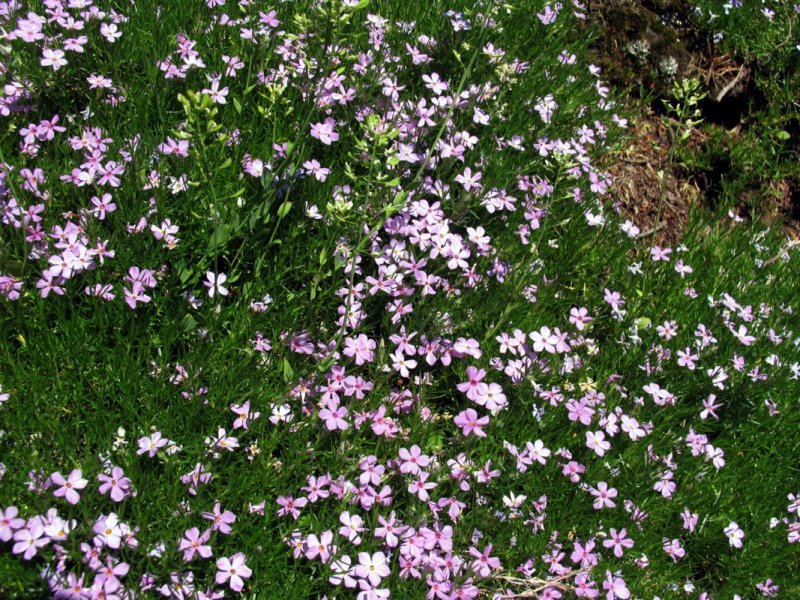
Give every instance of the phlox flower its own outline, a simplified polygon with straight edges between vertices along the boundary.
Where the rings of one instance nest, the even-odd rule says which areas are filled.
[[[475,401],[483,395],[484,395],[487,389],[487,385],[481,381],[486,376],[486,372],[482,369],[478,369],[473,366],[468,366],[466,372],[467,382],[457,384],[457,390],[466,394],[468,399]]]
[[[594,432],[585,432],[586,440],[586,446],[595,452],[598,456],[602,457],[611,448],[611,444],[605,440],[605,434],[601,431]]]
[[[324,122],[312,124],[310,132],[311,137],[319,140],[326,145],[330,145],[339,139],[339,134],[334,130],[335,122],[332,118],[328,117]]]
[[[489,416],[478,417],[476,410],[468,408],[457,415],[454,419],[455,424],[462,429],[462,433],[465,437],[472,433],[479,437],[487,437],[482,428],[489,424]]]
[[[422,453],[421,448],[417,445],[413,445],[410,449],[402,448],[399,451],[399,457],[401,462],[400,469],[402,473],[418,475],[422,469],[426,468],[430,463],[430,457]]]
[[[4,510],[0,508],[0,541],[7,542],[11,540],[15,531],[19,530],[25,526],[25,520],[18,517],[18,508],[12,505]]]
[[[570,557],[572,562],[578,564],[585,569],[598,565],[598,555],[592,552],[596,545],[593,540],[588,540],[585,544],[581,545],[577,540],[574,544],[574,549]]]
[[[395,371],[399,372],[402,377],[409,377],[410,369],[416,368],[417,364],[416,360],[406,358],[401,351],[398,351],[389,355],[393,362],[392,366]]]
[[[624,579],[607,570],[606,573],[606,577],[603,583],[603,589],[606,590],[606,596],[607,600],[614,600],[618,599],[622,600],[626,600],[631,597],[631,594]]]
[[[356,338],[348,337],[344,339],[344,348],[343,353],[347,356],[354,358],[356,365],[360,366],[374,360],[374,351],[376,347],[376,341],[369,339],[365,334],[359,334]]]
[[[628,537],[626,528],[623,528],[618,531],[614,528],[610,529],[609,537],[603,541],[603,546],[607,548],[613,548],[613,553],[617,558],[621,558],[624,552],[623,548],[629,549],[634,546],[634,540]]]
[[[681,515],[683,522],[683,528],[686,529],[692,533],[694,533],[696,527],[699,520],[699,515],[696,513],[692,513],[688,508],[684,508],[684,510]]]
[[[236,404],[234,403],[230,405],[230,410],[234,412],[237,416],[237,418],[233,424],[233,429],[243,428],[244,430],[248,429],[249,421],[257,419],[260,415],[260,412],[250,412],[250,401],[248,400],[241,405]]]
[[[360,545],[362,541],[361,534],[365,529],[363,525],[363,519],[359,516],[355,514],[351,515],[349,511],[344,511],[339,515],[339,520],[342,525],[339,529],[339,534],[355,545]]]
[[[674,562],[677,562],[685,556],[686,552],[677,538],[670,540],[668,538],[664,538],[662,548],[672,558]]]
[[[333,533],[329,530],[322,533],[318,538],[316,534],[311,534],[306,538],[304,546],[304,553],[307,559],[312,560],[319,557],[320,561],[324,563],[328,562],[332,554],[336,552],[336,547],[332,544],[333,540]]]
[[[479,405],[483,406],[494,415],[507,406],[508,404],[507,398],[503,392],[502,387],[496,383],[489,383],[484,388],[479,386],[477,393],[478,397],[475,401]]]
[[[149,436],[144,436],[137,441],[138,446],[137,455],[148,453],[150,458],[154,457],[159,449],[164,447],[169,443],[168,439],[162,437],[162,435],[158,430]]]
[[[301,497],[295,500],[290,496],[279,496],[276,501],[281,507],[277,512],[278,517],[279,516],[291,515],[296,521],[299,517],[300,513],[299,509],[305,507],[308,503],[307,498]]]
[[[606,507],[613,508],[617,505],[611,500],[619,494],[615,488],[609,488],[607,483],[603,481],[597,483],[597,488],[591,488],[590,491],[592,495],[596,498],[593,504],[594,510],[600,510]]]
[[[542,465],[546,465],[547,461],[547,458],[551,456],[552,452],[550,449],[546,448],[541,440],[538,439],[532,443],[530,441],[526,442],[526,448],[528,456]]]
[[[67,502],[74,505],[78,503],[80,499],[78,491],[84,488],[88,485],[88,480],[84,479],[80,469],[75,469],[70,472],[69,476],[65,479],[61,473],[57,471],[51,475],[50,479],[55,485],[60,486],[52,493],[57,497],[64,497]]]
[[[212,530],[217,531],[225,535],[231,534],[232,529],[230,525],[236,521],[236,517],[235,514],[228,510],[222,511],[220,503],[216,502],[213,509],[213,512],[203,512],[201,517],[212,521]]]
[[[100,24],[100,33],[109,43],[113,43],[122,36],[122,32],[118,30],[116,24],[112,23],[111,24],[105,23]]]
[[[365,552],[358,553],[359,563],[355,568],[354,572],[356,576],[368,582],[373,588],[379,586],[383,578],[390,574],[390,570],[387,561],[386,555],[382,552],[376,552],[372,554]]]
[[[478,551],[475,547],[469,547],[469,554],[475,558],[470,567],[479,577],[484,578],[488,577],[494,569],[498,569],[502,566],[500,560],[496,557],[491,557],[490,554],[493,546],[490,544],[484,548],[483,552]]]
[[[108,493],[114,502],[121,502],[126,496],[130,495],[130,491],[131,483],[130,479],[125,476],[123,470],[119,467],[113,466],[110,474],[102,473],[98,474],[97,478],[101,483],[99,490],[100,495]]]
[[[589,579],[589,574],[582,572],[575,577],[574,584],[574,591],[577,597],[593,599],[599,597],[599,591],[597,590],[596,583]]]
[[[714,467],[718,470],[725,466],[726,462],[724,458],[724,452],[721,448],[713,446],[712,444],[706,444],[704,449],[705,455],[705,460],[711,460]]]
[[[352,559],[347,555],[343,555],[333,560],[331,564],[331,568],[332,574],[329,578],[329,583],[336,586],[342,585],[349,589],[353,589],[358,585],[357,581],[354,577],[355,573],[355,569],[352,565]]]
[[[403,535],[407,528],[405,525],[397,522],[397,517],[393,510],[388,519],[382,516],[378,516],[378,523],[382,526],[375,529],[375,538],[382,538],[386,540],[386,545],[390,548],[396,548],[400,541],[399,536]]]
[[[579,483],[581,475],[585,472],[585,466],[581,464],[571,460],[566,464],[562,468],[562,474],[570,479],[571,483]]]
[[[44,48],[42,54],[42,59],[40,60],[40,64],[46,67],[48,66],[53,68],[53,70],[57,71],[63,66],[67,64],[67,60],[64,58],[65,54],[63,50],[57,49],[53,50],[48,48]]]
[[[328,498],[330,494],[328,487],[331,481],[330,476],[324,475],[319,477],[309,476],[307,478],[307,485],[302,488],[303,491],[307,493],[309,501],[314,502],[319,501],[317,500]]]
[[[115,513],[110,513],[109,515],[100,517],[95,523],[92,530],[96,534],[92,542],[97,546],[108,546],[109,548],[116,549],[120,548],[123,538],[123,529],[118,517]]]
[[[194,527],[186,531],[183,539],[180,540],[178,550],[184,553],[183,557],[184,561],[191,561],[196,553],[202,558],[210,558],[212,555],[212,549],[207,543],[210,538],[211,530],[207,529],[201,534],[198,528]]]
[[[670,498],[674,493],[677,486],[673,479],[674,475],[670,470],[664,472],[659,480],[654,484],[653,489],[656,491],[661,493],[664,498]]]
[[[227,450],[231,452],[240,446],[237,437],[229,436],[224,428],[218,428],[217,436],[213,440],[213,447]]]
[[[468,192],[474,189],[479,189],[483,186],[479,183],[482,177],[482,173],[479,171],[473,174],[471,169],[467,167],[462,174],[460,174],[455,177],[455,181],[461,184],[464,189]]]
[[[409,493],[417,496],[420,501],[424,502],[428,501],[429,497],[428,490],[436,488],[437,484],[434,482],[429,482],[430,473],[426,472],[421,472],[418,477],[418,478],[412,481],[407,488]]]
[[[24,527],[17,530],[13,536],[14,545],[12,547],[12,554],[22,554],[25,560],[29,560],[37,554],[38,550],[50,543],[50,539],[45,536],[44,526],[40,519],[36,518],[28,522]]]
[[[343,431],[349,428],[350,424],[345,418],[348,414],[348,410],[343,406],[339,406],[338,401],[331,399],[326,404],[324,408],[319,411],[319,416],[325,423],[326,429],[330,431],[340,430]]]
[[[252,573],[251,569],[246,564],[246,558],[244,554],[240,552],[230,557],[222,557],[216,561],[217,572],[215,578],[216,583],[219,585],[229,582],[230,588],[235,592],[241,592],[244,586],[244,580],[250,577]]]
[[[742,548],[743,544],[742,540],[746,537],[744,532],[735,521],[731,521],[723,530],[728,539],[730,546],[738,549]]]
[[[226,296],[230,293],[227,288],[223,286],[227,279],[227,275],[223,273],[216,274],[210,271],[206,273],[206,280],[203,284],[208,290],[209,297],[213,298],[217,294],[222,296]]]

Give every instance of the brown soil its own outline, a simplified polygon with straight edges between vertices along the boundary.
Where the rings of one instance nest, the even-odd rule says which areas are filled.
[[[600,24],[602,34],[592,43],[596,62],[603,68],[605,79],[628,92],[629,106],[642,114],[630,125],[628,146],[612,159],[607,168],[614,178],[612,197],[619,208],[646,233],[655,230],[654,237],[659,243],[672,245],[680,240],[692,207],[715,211],[722,179],[732,168],[722,160],[709,171],[691,171],[677,164],[669,165],[671,135],[664,123],[663,99],[669,97],[674,80],[689,77],[701,80],[708,97],[701,105],[703,121],[725,128],[727,144],[735,143],[740,130],[748,125],[750,111],[763,105],[764,100],[754,86],[751,66],[737,57],[719,54],[711,41],[692,27],[692,4],[686,0],[589,0],[590,19]],[[741,217],[753,217],[757,205],[757,216],[766,222],[780,224],[792,238],[800,238],[800,181],[793,179],[767,183],[742,194],[737,208]],[[702,150],[707,140],[698,128],[685,143],[689,149]],[[670,58],[674,59],[677,69],[673,78],[664,73],[663,63]],[[630,46],[636,42],[648,52],[633,52]],[[661,218],[655,222],[661,204]]]

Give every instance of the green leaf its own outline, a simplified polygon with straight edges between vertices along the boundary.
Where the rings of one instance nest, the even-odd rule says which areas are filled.
[[[237,98],[234,97],[233,100],[234,107],[237,112],[237,113],[241,114],[242,110],[242,106],[240,102]]]
[[[294,376],[294,372],[287,358],[283,358],[283,377],[285,382],[288,383],[292,380]]]
[[[186,333],[190,333],[196,329],[197,323],[194,317],[190,314],[186,314],[181,321],[181,326],[182,330]]]
[[[788,141],[791,137],[790,133],[784,130],[783,130],[776,132],[776,136],[779,140],[784,141]]]
[[[288,214],[292,207],[292,203],[290,201],[286,201],[281,204],[278,210],[278,217],[282,219]]]
[[[230,237],[230,234],[225,226],[218,226],[210,238],[208,244],[208,252],[212,253],[223,247]]]

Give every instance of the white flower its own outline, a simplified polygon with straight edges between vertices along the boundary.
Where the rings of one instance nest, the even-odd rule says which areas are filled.
[[[218,293],[223,296],[227,296],[229,292],[227,288],[223,287],[223,285],[227,279],[226,274],[222,273],[216,274],[210,271],[206,273],[207,282],[204,282],[204,286],[208,288],[208,295],[212,298]]]

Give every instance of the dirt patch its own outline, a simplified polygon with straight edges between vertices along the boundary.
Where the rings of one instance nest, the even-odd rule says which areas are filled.
[[[704,193],[701,183],[679,169],[669,165],[669,150],[672,137],[660,118],[649,110],[632,124],[629,131],[630,137],[624,150],[612,157],[607,168],[613,177],[612,198],[623,214],[639,226],[643,233],[653,232],[658,244],[673,245],[679,241],[688,222],[691,207],[703,203]],[[659,205],[661,212],[659,219]]]
[[[661,117],[645,106],[642,113],[629,127],[629,138],[624,149],[610,157],[606,168],[613,177],[611,197],[617,208],[641,228],[643,234],[651,232],[656,243],[671,246],[679,243],[693,208],[714,212],[721,209],[718,203],[723,194],[723,180],[730,175],[733,168],[729,159],[724,155],[715,156],[706,168],[689,168],[674,158],[671,166],[668,159],[673,136]],[[738,216],[747,219],[758,218],[767,224],[781,226],[790,237],[800,240],[800,179],[787,178],[751,188],[742,193],[733,209]],[[693,129],[690,136],[683,144],[691,151],[702,152],[709,141],[700,129]],[[729,144],[736,143],[737,131],[728,132]],[[656,223],[660,204],[662,214]]]
[[[686,0],[589,0],[590,20],[600,27],[600,33],[592,44],[595,62],[603,68],[605,79],[627,93],[629,106],[641,115],[631,124],[629,145],[606,166],[615,180],[612,195],[617,206],[645,232],[655,230],[654,238],[663,244],[675,244],[682,236],[693,206],[714,212],[720,209],[724,183],[736,174],[726,151],[751,124],[767,101],[754,85],[754,66],[739,57],[720,53],[710,37],[695,27],[692,3]],[[682,150],[704,154],[709,149],[714,155],[703,168],[688,168],[675,159],[670,166],[671,133],[662,121],[666,114],[663,100],[670,98],[674,81],[692,77],[699,80],[706,95],[699,107],[705,124],[720,127],[725,132],[723,145],[712,146],[703,131],[695,128]],[[755,217],[784,226],[789,235],[796,238],[800,232],[800,184],[796,178],[764,183],[745,191],[736,201],[736,209],[742,217]],[[660,205],[662,214],[656,224]]]

